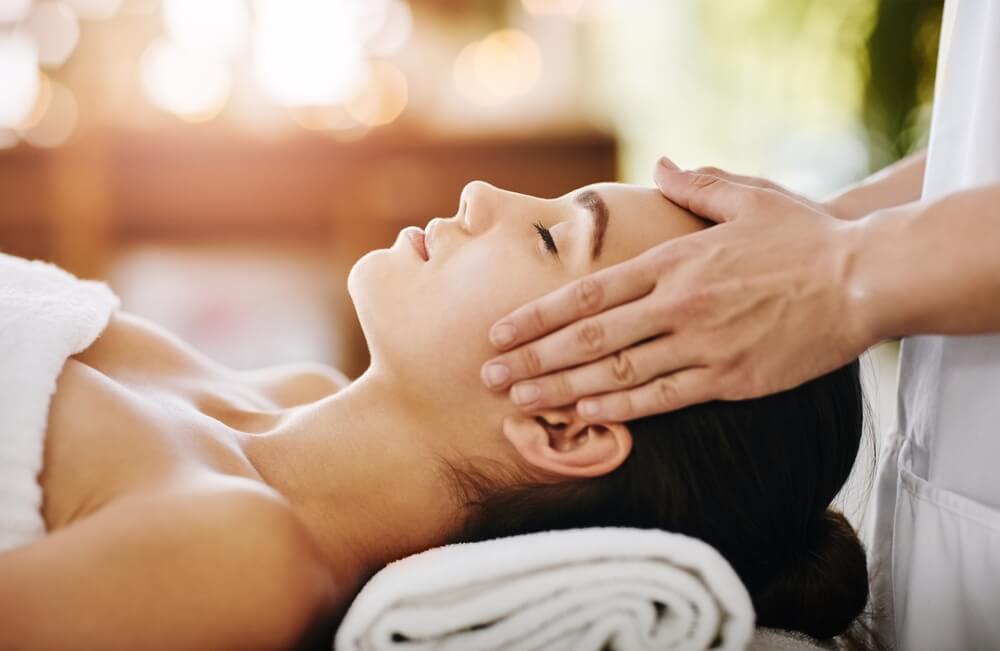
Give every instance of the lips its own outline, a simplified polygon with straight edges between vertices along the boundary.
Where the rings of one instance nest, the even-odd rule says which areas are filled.
[[[423,230],[415,226],[411,226],[404,229],[404,233],[411,244],[424,261],[429,261],[429,255],[426,245],[425,234]]]

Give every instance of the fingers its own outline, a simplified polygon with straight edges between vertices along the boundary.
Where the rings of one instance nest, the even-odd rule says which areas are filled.
[[[612,423],[625,422],[659,413],[673,411],[690,405],[708,401],[716,398],[713,391],[713,375],[709,369],[701,367],[693,367],[658,377],[641,386],[628,390],[585,399],[577,403],[577,411],[584,420],[595,423],[599,422]]]
[[[738,217],[751,202],[758,200],[762,192],[767,192],[764,188],[746,186],[722,176],[682,171],[668,161],[664,163],[662,158],[654,173],[654,180],[661,191],[668,199],[700,216],[719,223],[729,221]]]
[[[502,389],[514,382],[571,367],[604,357],[638,342],[663,332],[664,325],[656,317],[648,301],[634,301],[594,316],[586,317],[543,338],[532,342],[486,363],[483,369],[483,380],[494,389]],[[525,385],[514,392],[516,403],[520,397],[523,404],[527,404],[529,387]],[[494,382],[497,366],[502,366],[506,371],[502,382]],[[567,404],[575,399],[568,399],[560,404]],[[618,385],[611,388],[622,388]]]
[[[644,295],[652,289],[655,279],[654,274],[648,272],[642,258],[635,258],[573,282],[516,310],[493,325],[490,332],[490,340],[498,350],[506,350],[540,337],[581,318],[592,315]]]
[[[698,168],[692,171],[695,174],[714,176],[741,185],[782,191],[784,189],[767,179],[763,178],[732,173],[712,166]]]
[[[695,365],[699,361],[690,347],[678,347],[672,337],[665,336],[612,354],[586,365],[515,384],[511,389],[511,399],[522,408],[533,409],[556,407],[574,403],[581,398],[629,389],[647,382],[657,376]],[[532,401],[523,401],[523,396],[536,396]]]

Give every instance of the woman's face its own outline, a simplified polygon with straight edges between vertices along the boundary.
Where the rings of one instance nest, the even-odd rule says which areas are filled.
[[[371,252],[354,265],[348,285],[371,351],[373,365],[423,392],[427,401],[444,400],[448,409],[469,412],[471,422],[481,422],[485,410],[511,409],[507,398],[490,393],[479,381],[479,366],[494,354],[486,336],[492,323],[504,314],[581,276],[628,259],[661,242],[704,228],[703,222],[665,199],[656,189],[612,183],[590,185],[555,199],[542,199],[503,190],[479,181],[468,184],[462,192],[459,211],[455,218],[431,220],[425,231],[427,260],[404,229],[390,248]]]

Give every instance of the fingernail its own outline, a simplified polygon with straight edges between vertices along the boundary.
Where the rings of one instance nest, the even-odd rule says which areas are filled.
[[[582,415],[589,418],[597,417],[600,412],[600,404],[598,400],[590,399],[582,400],[577,407]]]
[[[536,401],[540,395],[540,390],[537,385],[528,383],[529,384],[520,384],[513,387],[512,396],[513,401],[519,405],[527,405]]]
[[[501,385],[506,382],[510,375],[510,370],[505,364],[497,363],[493,363],[486,366],[483,373],[483,379],[488,386],[493,387]]]
[[[490,334],[491,341],[495,346],[502,347],[509,345],[513,342],[516,334],[514,326],[506,323],[500,324],[493,328]]]
[[[675,171],[679,171],[678,166],[673,163],[670,159],[664,156],[659,159],[659,164],[663,167],[669,170]]]

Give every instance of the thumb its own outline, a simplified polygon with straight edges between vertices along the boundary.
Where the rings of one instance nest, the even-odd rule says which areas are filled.
[[[759,194],[765,191],[760,188],[746,186],[718,176],[680,170],[667,159],[662,158],[654,171],[655,183],[666,198],[701,217],[719,223],[731,221],[740,217],[746,205],[759,198]]]

